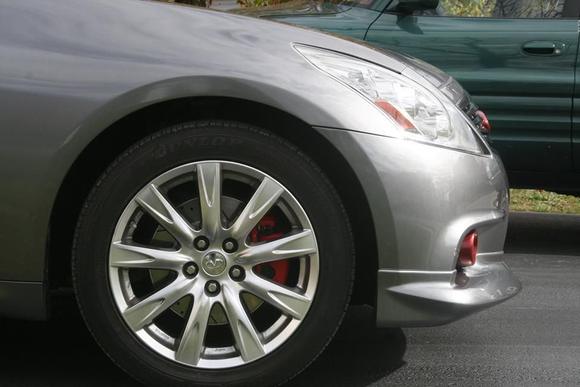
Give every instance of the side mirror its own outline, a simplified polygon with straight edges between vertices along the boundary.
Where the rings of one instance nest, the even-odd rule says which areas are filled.
[[[399,0],[397,5],[395,7],[395,11],[406,14],[411,14],[415,11],[427,10],[432,9],[436,9],[439,4],[439,0]]]

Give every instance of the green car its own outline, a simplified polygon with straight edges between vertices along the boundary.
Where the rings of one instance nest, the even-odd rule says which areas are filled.
[[[492,126],[490,137],[494,146],[504,161],[512,186],[551,189],[558,191],[580,191],[580,107],[579,98],[580,72],[578,56],[580,0],[356,0],[340,4],[315,2],[303,3],[290,2],[285,5],[254,9],[253,13],[285,22],[319,29],[363,40],[376,47],[395,50],[421,59],[446,71],[456,78],[473,97],[474,101],[488,116]]]

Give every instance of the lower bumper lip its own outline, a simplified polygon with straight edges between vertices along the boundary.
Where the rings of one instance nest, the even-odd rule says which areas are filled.
[[[421,271],[379,270],[378,275],[380,298],[390,308],[398,311],[389,313],[389,321],[379,322],[381,326],[429,326],[443,324],[453,321],[505,301],[514,296],[521,290],[521,284],[514,276],[506,264],[502,262],[503,252],[478,255],[477,264],[462,271],[437,272]],[[401,321],[397,321],[392,317],[398,315],[405,316]]]

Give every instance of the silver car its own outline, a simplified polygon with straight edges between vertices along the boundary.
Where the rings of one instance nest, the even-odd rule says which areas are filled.
[[[477,109],[454,79],[417,60],[304,29],[212,11],[134,0],[26,0],[0,0],[0,275],[0,315],[14,318],[47,319],[53,294],[72,287],[89,330],[113,360],[142,383],[165,386],[262,385],[279,384],[300,372],[321,352],[336,331],[349,304],[368,304],[376,307],[377,326],[425,326],[447,323],[505,300],[516,294],[521,286],[501,260],[508,215],[508,188],[503,166],[473,122]]]

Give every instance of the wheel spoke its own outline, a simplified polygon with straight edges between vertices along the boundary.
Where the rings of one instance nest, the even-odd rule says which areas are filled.
[[[202,163],[197,166],[198,190],[199,189],[202,224],[202,228],[205,234],[211,237],[215,236],[221,229],[221,167],[219,163]]]
[[[201,357],[202,352],[204,348],[204,340],[206,331],[208,324],[212,304],[209,298],[203,295],[203,289],[201,289],[194,295],[193,306],[188,318],[188,320],[176,352],[176,360],[193,366],[197,365]]]
[[[269,262],[302,256],[315,253],[317,250],[314,235],[311,230],[303,230],[303,231],[280,239],[265,243],[248,247],[243,250],[236,256],[235,260],[236,264],[253,266]]]
[[[236,220],[230,230],[232,238],[242,241],[245,240],[250,232],[275,203],[284,191],[283,187],[273,180],[265,176],[263,180],[250,200]]]
[[[154,184],[150,184],[138,194],[135,199],[138,204],[146,211],[166,230],[182,245],[190,245],[194,238],[194,232],[187,222],[160,192]]]
[[[312,299],[283,286],[262,278],[252,273],[248,273],[245,279],[240,285],[248,292],[260,298],[278,309],[284,314],[299,320],[304,318],[310,306]]]
[[[177,271],[181,269],[185,263],[190,262],[190,258],[175,251],[168,251],[124,244],[121,242],[116,242],[111,245],[110,256],[110,265],[114,267],[125,268],[160,269]]]
[[[247,362],[259,358],[265,354],[265,349],[261,342],[259,334],[249,317],[244,307],[240,298],[240,294],[238,289],[227,286],[222,286],[223,292],[224,308],[235,339],[237,347],[240,352],[242,359]]]
[[[130,327],[135,331],[139,330],[150,324],[153,320],[170,307],[181,298],[188,294],[192,286],[192,281],[181,279],[177,279],[168,285],[123,311],[123,316]]]

